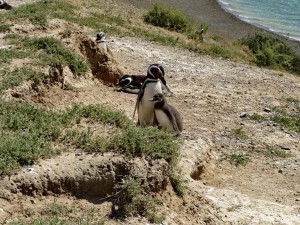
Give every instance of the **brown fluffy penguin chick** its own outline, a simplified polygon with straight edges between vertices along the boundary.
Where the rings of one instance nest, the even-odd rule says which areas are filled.
[[[158,124],[158,126],[163,128],[167,130],[175,132],[178,136],[182,131],[183,129],[183,125],[181,117],[179,113],[174,107],[167,103],[167,102],[163,94],[159,93],[154,95],[152,99],[149,99],[149,101],[153,101],[155,104],[154,108],[155,118]]]

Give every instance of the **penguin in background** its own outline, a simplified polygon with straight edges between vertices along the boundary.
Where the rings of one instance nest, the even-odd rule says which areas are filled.
[[[0,9],[8,10],[12,10],[13,8],[13,7],[4,1],[2,0],[0,0]]]
[[[127,93],[138,94],[144,82],[148,76],[140,75],[123,75],[119,80],[119,81],[117,84],[117,86],[121,87],[119,90]],[[158,79],[160,79],[162,83],[162,89],[164,94],[169,97],[173,95],[173,94],[169,88],[168,87],[164,78],[165,73],[164,70],[163,66],[160,64],[151,64],[151,65],[159,67],[162,72],[162,76]]]
[[[153,97],[149,99],[149,101],[154,102],[154,110],[155,118],[157,122],[158,126],[169,131],[175,132],[178,136],[179,136],[183,129],[183,123],[181,117],[179,113],[172,105],[168,104],[163,94],[159,93],[158,93],[153,96]]]
[[[154,124],[154,103],[148,100],[151,98],[156,94],[159,93],[163,94],[162,88],[162,84],[166,82],[165,81],[163,75],[163,71],[164,73],[162,66],[161,66],[157,64],[153,64],[148,67],[147,74],[145,81],[144,81],[142,86],[140,89],[137,99],[136,105],[133,116],[135,115],[135,111],[137,108],[138,116],[138,123],[136,124],[143,126],[153,126]]]
[[[96,38],[95,42],[98,43],[99,48],[102,49],[103,54],[107,56],[108,58],[109,54],[111,56],[113,55],[111,50],[110,49],[107,44],[108,41],[106,39],[106,34],[103,32],[99,32],[96,34]]]

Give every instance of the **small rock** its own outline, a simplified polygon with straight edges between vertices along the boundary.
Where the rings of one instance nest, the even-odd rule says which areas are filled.
[[[281,149],[286,150],[291,150],[289,147],[281,146],[280,147]]]
[[[279,173],[283,173],[283,170],[281,169],[278,170]]]
[[[270,113],[271,111],[272,110],[268,108],[264,108],[264,112]]]
[[[240,118],[244,118],[248,116],[249,115],[245,112],[241,112],[239,115]]]

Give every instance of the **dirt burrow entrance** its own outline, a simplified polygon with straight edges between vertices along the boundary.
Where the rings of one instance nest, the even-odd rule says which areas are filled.
[[[164,160],[155,160],[151,161],[141,158],[136,158],[132,160],[128,160],[121,156],[115,156],[111,154],[101,155],[95,155],[79,153],[78,154],[70,153],[51,159],[45,160],[41,160],[38,164],[31,167],[24,168],[20,173],[7,177],[0,181],[1,190],[0,197],[10,200],[20,195],[34,196],[36,197],[41,196],[67,194],[82,198],[93,197],[104,198],[114,193],[114,188],[117,183],[121,182],[122,178],[127,175],[140,179],[143,183],[148,185],[151,191],[158,191],[164,189],[168,183],[169,164]]]

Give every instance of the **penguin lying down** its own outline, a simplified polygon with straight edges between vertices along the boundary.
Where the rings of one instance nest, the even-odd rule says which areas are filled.
[[[141,75],[124,75],[118,80],[120,81],[116,84],[121,88],[117,91],[120,91],[133,94],[138,94],[142,86],[144,81],[146,80],[147,76]],[[167,82],[162,81],[162,85],[163,93],[167,96],[169,97],[173,95],[173,93],[168,87],[166,83]]]
[[[167,103],[167,102],[163,94],[159,93],[157,93],[150,99],[148,100],[155,103],[154,108],[155,119],[157,122],[159,127],[174,132],[179,136],[183,129],[183,125],[181,117],[179,113],[174,107]]]
[[[158,79],[161,81],[162,85],[163,93],[167,96],[172,96],[173,94],[168,87],[164,78],[165,73],[163,68],[162,65],[158,64],[151,64],[148,69],[146,77],[145,75],[123,75],[119,80],[117,84],[120,88],[119,91],[125,92],[128,93],[137,94],[139,93],[141,88],[143,85],[144,81],[148,78],[154,78],[149,73],[149,68],[154,67],[158,67],[162,73],[162,74]]]

